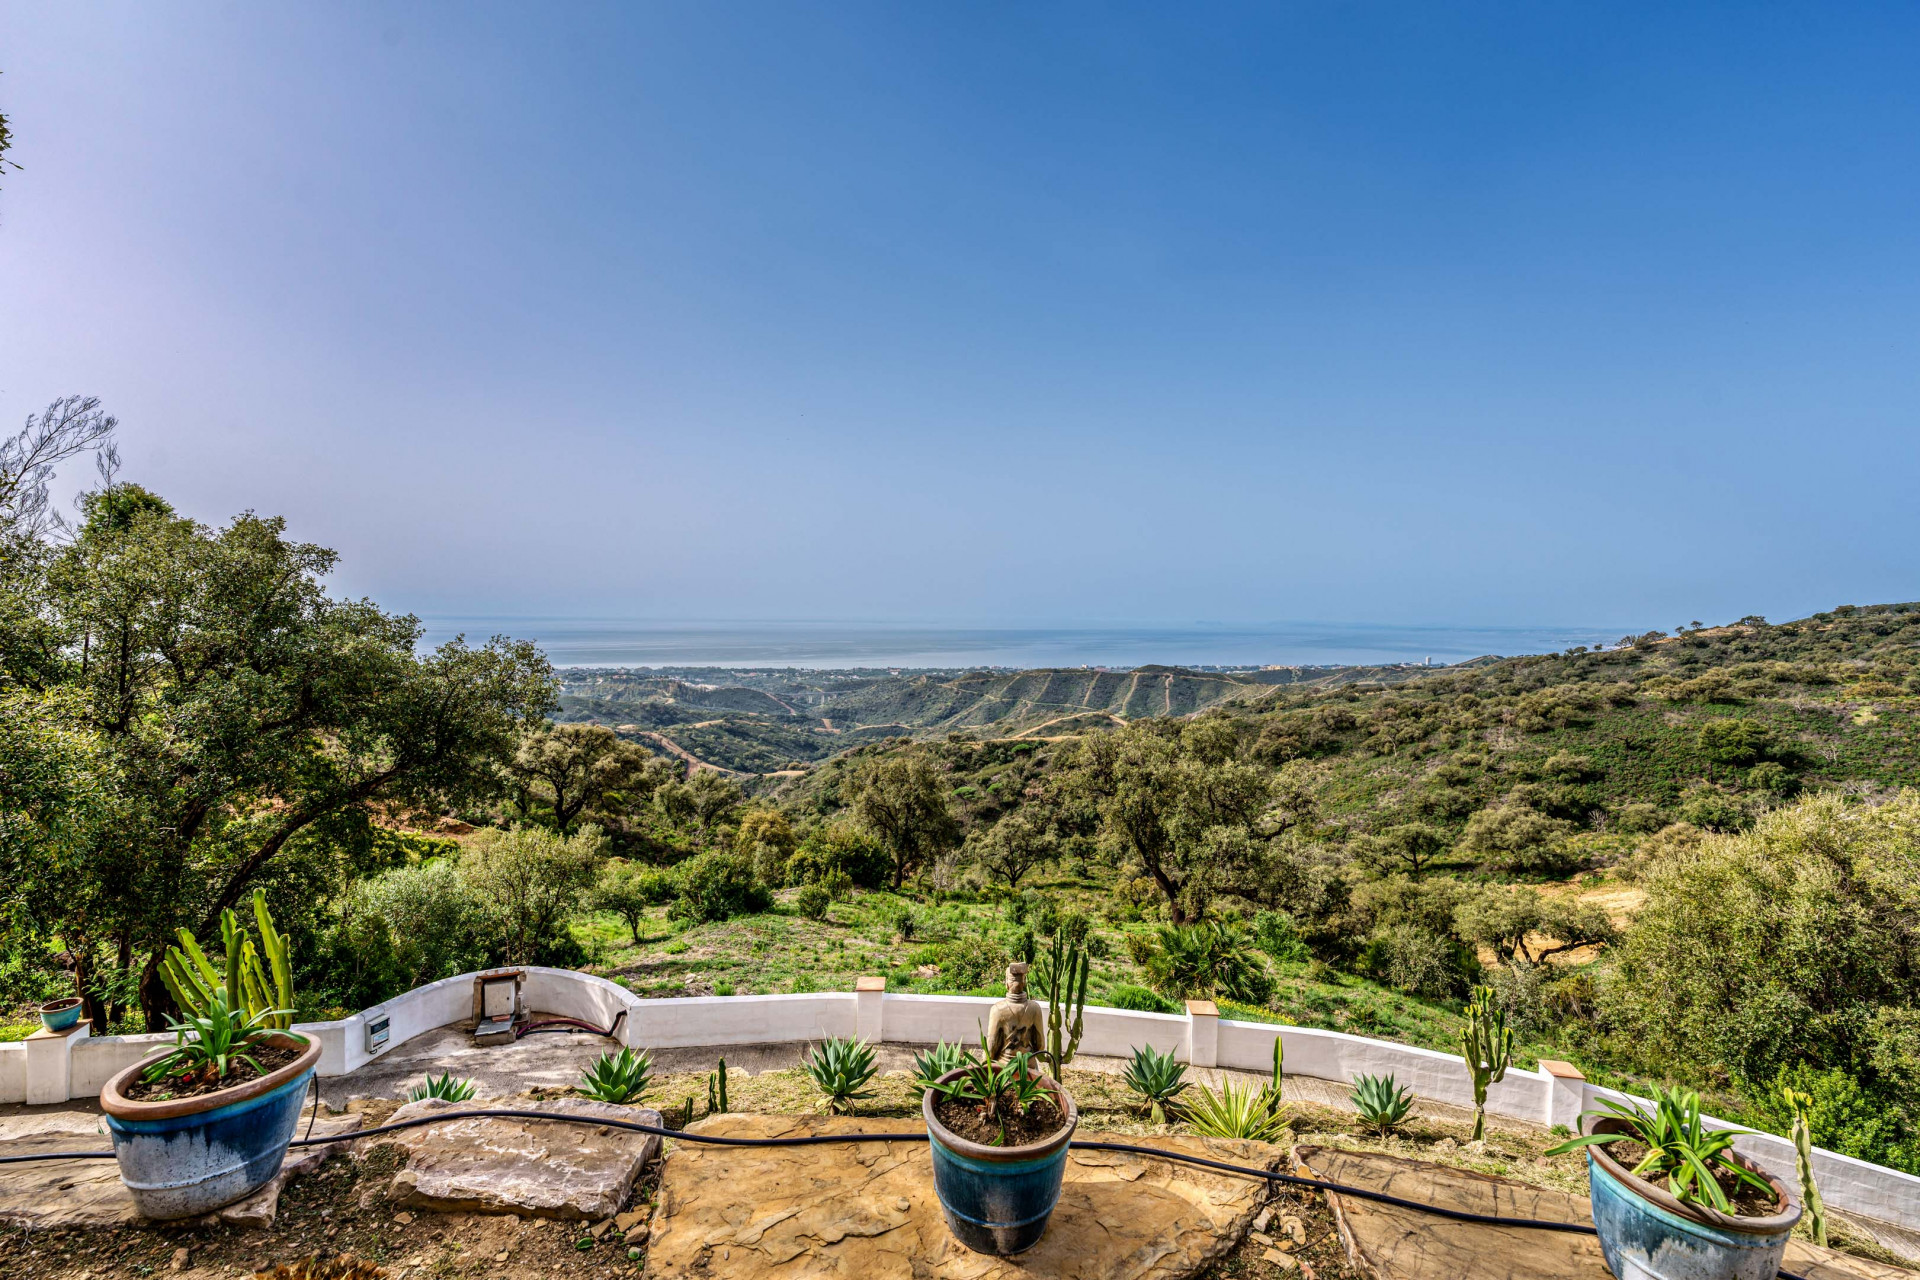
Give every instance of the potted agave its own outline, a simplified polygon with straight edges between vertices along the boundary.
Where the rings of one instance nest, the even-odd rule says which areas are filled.
[[[1788,1187],[1733,1150],[1733,1140],[1746,1130],[1704,1128],[1697,1093],[1654,1088],[1654,1111],[1601,1099],[1602,1109],[1582,1113],[1582,1135],[1549,1150],[1548,1155],[1584,1148],[1588,1156],[1592,1213],[1608,1268],[1623,1280],[1771,1280],[1778,1274],[1788,1238],[1803,1211]]]
[[[1029,1052],[1015,1052],[1003,1061],[976,1058],[960,1047],[943,1046],[921,1060],[919,1084],[923,1087],[923,1114],[930,1137],[935,1189],[950,1231],[962,1244],[977,1252],[1000,1256],[1021,1253],[1039,1243],[1060,1194],[1069,1142],[1078,1122],[1077,1106],[1066,1090],[1043,1071]]]
[[[249,1195],[278,1174],[321,1052],[319,1041],[289,1031],[293,1007],[286,939],[274,931],[261,894],[254,900],[269,966],[263,967],[252,941],[236,925],[231,911],[223,913],[226,972],[216,971],[187,930],[162,963],[162,977],[184,1014],[168,1020],[176,1041],[159,1059],[129,1066],[109,1080],[100,1093],[121,1175],[141,1215],[163,1221],[201,1215]]]

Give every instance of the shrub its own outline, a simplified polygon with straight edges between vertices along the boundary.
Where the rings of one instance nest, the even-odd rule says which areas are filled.
[[[892,859],[881,843],[850,822],[829,822],[815,828],[803,838],[786,863],[786,882],[796,884],[823,881],[836,872],[845,876],[851,883],[870,888],[883,887],[891,881]]]
[[[1403,923],[1386,927],[1375,933],[1362,953],[1360,967],[1370,977],[1408,993],[1435,998],[1462,996],[1477,978],[1480,968],[1470,949],[1448,936],[1442,935],[1417,924]]]
[[[592,909],[616,914],[628,925],[634,945],[640,945],[640,926],[649,907],[671,902],[678,892],[678,882],[671,872],[645,867],[635,863],[616,861],[603,867],[587,900]]]
[[[740,915],[767,911],[771,905],[771,895],[755,876],[751,860],[742,854],[720,850],[710,850],[687,861],[680,868],[681,894],[668,912],[674,918],[705,922],[724,920]]]
[[[1108,1000],[1111,1007],[1128,1010],[1167,1013],[1177,1013],[1181,1011],[1179,1005],[1149,989],[1132,984],[1123,984],[1114,987],[1109,991]]]
[[[1478,855],[1493,869],[1517,875],[1555,875],[1566,870],[1565,840],[1573,831],[1572,824],[1523,806],[1509,804],[1481,810],[1471,816],[1459,842],[1460,849]]]
[[[1753,815],[1745,803],[1735,796],[1709,783],[1701,782],[1691,787],[1682,795],[1679,810],[1682,820],[1705,831],[1732,832],[1743,830],[1751,824]]]
[[[1648,896],[1618,950],[1618,971],[1605,988],[1604,1012],[1654,1067],[1679,1061],[1732,1074],[1751,1098],[1769,1094],[1785,1068],[1846,1069],[1868,1094],[1886,1099],[1904,1132],[1917,1127],[1909,1071],[1920,1072],[1920,998],[1910,976],[1920,969],[1920,793],[1908,791],[1886,804],[1869,808],[1836,795],[1819,795],[1768,814],[1749,832],[1652,847],[1640,872]],[[1798,1086],[1819,1094],[1818,1080]]]
[[[1254,939],[1257,946],[1275,960],[1281,962],[1304,962],[1310,958],[1309,951],[1300,938],[1293,918],[1289,913],[1263,910],[1256,915],[1254,927]]]
[[[814,920],[821,920],[825,918],[831,905],[832,899],[828,890],[820,884],[807,884],[800,889],[794,900],[797,911],[806,918]]]
[[[963,936],[945,945],[941,950],[938,963],[945,983],[961,990],[979,988],[999,979],[1008,962],[1007,952],[991,938],[977,934]]]
[[[461,888],[477,909],[482,937],[492,961],[501,964],[541,964],[572,968],[584,962],[586,956],[567,928],[582,906],[599,867],[605,843],[598,827],[586,826],[566,838],[543,828],[518,825],[508,830],[486,829],[474,835],[456,864]]]
[[[1650,834],[1660,829],[1665,824],[1660,810],[1656,804],[1642,802],[1633,802],[1621,805],[1614,815],[1614,828],[1625,834]]]

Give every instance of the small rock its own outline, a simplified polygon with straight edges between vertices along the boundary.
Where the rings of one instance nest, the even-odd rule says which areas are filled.
[[[1465,1144],[1463,1149],[1467,1152],[1476,1155],[1483,1154],[1487,1151],[1487,1146],[1484,1139],[1480,1139],[1471,1141]]]
[[[1249,1233],[1251,1239],[1262,1246],[1270,1247],[1276,1243],[1273,1237],[1260,1230],[1253,1230]]]
[[[1293,1240],[1296,1245],[1301,1245],[1305,1243],[1305,1230],[1303,1222],[1296,1216],[1288,1215],[1282,1218],[1281,1227]]]
[[[911,1201],[905,1197],[900,1197],[895,1199],[894,1204],[894,1208],[901,1213],[908,1212],[911,1208]]]
[[[614,1224],[612,1219],[606,1219],[596,1224],[589,1229],[589,1234],[596,1240],[601,1239]]]
[[[401,1226],[406,1226],[411,1224],[413,1220],[413,1216],[410,1212],[402,1211],[395,1215],[394,1222]]]
[[[1457,1150],[1459,1145],[1452,1137],[1446,1137],[1433,1144],[1432,1149],[1435,1153],[1448,1153]]]
[[[647,1211],[643,1206],[625,1211],[615,1216],[613,1220],[615,1227],[624,1233],[630,1233],[646,1219]]]
[[[170,1268],[174,1271],[182,1271],[187,1267],[189,1256],[189,1250],[183,1246],[174,1250],[171,1257]]]
[[[1297,1260],[1290,1255],[1273,1248],[1269,1248],[1262,1254],[1263,1260],[1283,1271],[1289,1271],[1295,1269],[1299,1264]]]
[[[638,1261],[643,1255],[643,1251],[638,1247],[630,1247],[627,1252],[627,1256],[630,1261]]]
[[[505,1263],[509,1257],[508,1251],[502,1250],[494,1255],[493,1261],[497,1263]]]
[[[1260,1210],[1254,1219],[1252,1225],[1254,1231],[1265,1232],[1272,1217],[1274,1210],[1271,1205]]]

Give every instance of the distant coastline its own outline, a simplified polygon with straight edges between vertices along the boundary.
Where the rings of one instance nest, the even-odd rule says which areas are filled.
[[[474,642],[499,633],[538,642],[557,667],[880,668],[1047,668],[1091,666],[1129,668],[1151,664],[1197,667],[1320,666],[1431,662],[1439,666],[1482,656],[1558,652],[1573,646],[1611,643],[1633,627],[1492,627],[1323,623],[1108,625],[976,628],[888,623],[647,621],[547,617],[423,616],[428,645],[462,634]]]

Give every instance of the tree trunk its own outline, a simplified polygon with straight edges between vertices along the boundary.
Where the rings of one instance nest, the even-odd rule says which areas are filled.
[[[166,1016],[179,1012],[160,977],[159,968],[161,953],[157,950],[148,956],[142,967],[139,990],[141,1004],[148,1032],[162,1032],[166,1030]]]

